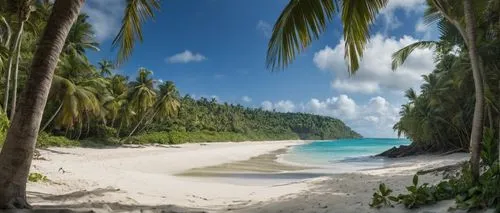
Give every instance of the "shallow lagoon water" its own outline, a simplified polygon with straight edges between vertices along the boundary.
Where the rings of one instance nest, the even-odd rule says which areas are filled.
[[[382,138],[363,138],[361,139],[343,139],[328,141],[318,141],[292,147],[287,154],[281,156],[281,159],[286,162],[303,165],[308,165],[315,166],[327,169],[334,173],[351,172],[366,169],[385,167],[390,160],[374,156],[395,146],[406,145],[410,144],[410,141],[406,139]]]

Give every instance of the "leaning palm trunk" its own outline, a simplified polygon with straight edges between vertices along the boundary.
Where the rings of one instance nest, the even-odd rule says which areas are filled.
[[[129,134],[128,137],[131,137],[135,132],[147,116],[147,115],[150,113],[146,112],[137,124]]]
[[[9,47],[10,43],[11,35],[12,34],[10,26],[6,19],[2,16],[0,19],[3,23],[5,26],[7,30],[6,29],[7,33],[7,37],[4,43],[5,46],[8,47]]]
[[[147,120],[143,126],[139,131],[140,132],[144,130],[150,123],[151,125],[151,123],[159,112],[159,109],[157,109],[154,113],[149,120]]]
[[[0,155],[0,188],[0,208],[29,208],[26,198],[26,184],[31,162],[44,109],[50,89],[54,71],[67,36],[73,23],[76,19],[83,4],[84,0],[56,0],[53,7],[52,13],[47,23],[45,31],[40,40],[32,62],[30,76],[27,82],[15,114],[10,127],[8,130],[6,140]]]
[[[19,65],[21,57],[22,36],[24,25],[24,21],[21,21],[20,26],[18,39],[19,39],[17,46],[17,52],[15,68],[14,75],[14,80],[12,102],[11,107],[10,120],[12,120],[15,113],[17,100],[17,93],[18,81]]]
[[[466,39],[468,42],[468,46],[469,56],[473,74],[475,89],[475,104],[470,141],[470,148],[471,156],[470,161],[473,180],[477,183],[479,179],[480,167],[480,157],[482,136],[483,132],[484,112],[484,92],[483,77],[481,71],[479,58],[476,45],[476,22],[473,11],[472,0],[464,0],[464,12],[466,28]]]
[[[18,45],[19,45],[22,33],[21,28],[20,28],[17,33],[15,42],[9,58],[9,62],[8,69],[6,73],[4,101],[4,105],[3,103],[4,109],[4,111],[7,115],[8,104],[9,104],[10,84],[13,64],[15,57],[17,48],[18,50]]]
[[[58,114],[62,108],[63,107],[63,103],[62,101],[60,105],[54,114],[50,117],[41,129],[40,132],[44,131],[53,120]]]

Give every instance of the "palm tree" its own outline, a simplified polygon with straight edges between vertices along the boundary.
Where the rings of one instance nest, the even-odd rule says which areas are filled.
[[[173,81],[167,81],[160,85],[159,86],[159,98],[156,104],[156,108],[157,114],[154,116],[158,115],[162,118],[168,118],[172,117],[176,115],[180,107],[179,97],[179,93]]]
[[[39,41],[31,67],[30,75],[19,103],[20,107],[16,109],[11,126],[8,131],[6,140],[0,155],[0,196],[0,208],[29,208],[26,198],[26,184],[35,145],[42,117],[43,110],[47,100],[54,71],[72,25],[76,20],[85,0],[56,0],[44,32]],[[114,41],[115,46],[119,46],[119,57],[121,63],[131,55],[135,39],[142,40],[141,25],[145,19],[153,17],[153,12],[160,7],[159,0],[127,0],[127,5],[120,32]]]
[[[151,77],[152,71],[148,70],[144,68],[140,68],[138,72],[138,76],[135,81],[130,83],[130,90],[128,96],[129,107],[136,112],[136,113],[140,118],[137,124],[132,130],[129,135],[129,138],[133,134],[142,123],[146,117],[150,115],[150,111],[151,107],[155,104],[156,98],[156,94],[154,90],[154,81]]]
[[[57,64],[58,58],[61,52],[67,35],[73,23],[77,17],[83,1],[65,1],[57,0],[54,5],[53,12],[47,24],[45,33],[40,40],[32,65],[29,79],[25,87],[23,96],[20,100],[20,107],[16,111],[10,127],[7,133],[7,138],[0,154],[0,183],[3,187],[0,190],[0,208],[28,208],[29,205],[26,200],[26,183],[30,167],[34,149],[34,145],[36,141],[44,107],[46,102],[54,70]]]
[[[114,69],[114,65],[111,61],[107,60],[103,60],[99,62],[98,61],[99,71],[100,75],[104,77],[108,76],[112,76],[113,75],[112,70]]]
[[[99,51],[98,43],[95,40],[94,31],[91,24],[87,20],[89,17],[85,14],[80,14],[71,29],[66,40],[63,52],[67,54],[74,55],[80,57],[82,61],[87,61],[85,54],[86,50],[88,49],[96,51]]]
[[[109,93],[112,98],[107,101],[103,104],[105,109],[107,109],[108,113],[107,115],[110,120],[111,118],[111,127],[114,127],[115,121],[117,117],[120,110],[127,100],[127,90],[128,92],[127,83],[127,78],[123,76],[119,75],[115,75],[109,80],[110,82]]]
[[[160,120],[163,120],[165,118],[171,118],[177,115],[180,108],[179,93],[175,85],[172,81],[167,81],[160,85],[159,86],[159,92],[158,97],[159,97],[152,110],[153,110],[152,114],[149,120],[145,122],[145,123],[140,131],[148,125],[158,116],[160,116]]]
[[[291,0],[282,12],[275,24],[271,38],[268,45],[267,58],[267,64],[270,69],[280,68],[284,68],[294,60],[297,55],[310,45],[313,39],[318,39],[320,34],[325,31],[328,22],[332,20],[337,11],[341,11],[341,18],[343,25],[343,32],[345,43],[345,55],[349,74],[354,74],[359,67],[359,62],[363,55],[363,51],[369,38],[369,26],[374,20],[379,11],[387,4],[387,0],[368,0],[364,1],[350,0]],[[482,137],[482,124],[484,117],[483,113],[484,97],[484,91],[483,84],[476,45],[475,21],[472,2],[471,0],[463,0],[463,9],[465,17],[466,34],[463,29],[462,24],[455,19],[449,18],[450,22],[455,24],[466,42],[469,50],[469,56],[474,75],[476,95],[476,103],[473,126],[471,136],[471,163],[475,181],[479,176],[479,160],[480,144]],[[432,2],[437,3],[436,8],[446,17],[450,8],[457,10],[456,7],[449,7],[447,0],[431,0]],[[453,1],[455,4],[460,2]]]

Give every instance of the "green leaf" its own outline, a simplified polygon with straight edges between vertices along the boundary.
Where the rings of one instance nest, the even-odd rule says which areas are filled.
[[[142,25],[146,19],[154,18],[154,14],[155,10],[159,10],[161,4],[159,0],[127,0],[127,6],[125,7],[125,11],[124,16],[122,20],[122,25],[118,34],[114,39],[112,43],[113,48],[119,47],[117,63],[120,64],[127,60],[131,54],[136,40],[142,42],[143,38],[142,31]]]
[[[418,184],[418,175],[414,175],[413,180],[414,181],[412,181],[415,186],[419,185]]]
[[[415,49],[426,49],[431,48],[436,46],[440,43],[439,42],[433,41],[418,41],[403,48],[392,54],[392,70],[395,70],[402,65]]]

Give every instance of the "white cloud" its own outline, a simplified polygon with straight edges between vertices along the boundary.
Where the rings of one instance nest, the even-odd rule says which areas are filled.
[[[263,101],[261,104],[263,110],[271,111],[274,110],[273,105],[273,103],[269,101]]]
[[[367,104],[359,105],[347,95],[341,95],[337,97],[328,98],[322,101],[314,98],[304,105],[302,109],[305,112],[322,115],[335,117],[343,120],[346,124],[366,137],[394,137],[395,134],[391,127],[399,120],[399,108],[390,103],[384,98],[379,96],[371,98]]]
[[[174,55],[166,59],[167,63],[181,63],[200,62],[206,60],[207,58],[203,55],[199,53],[194,53],[188,50],[185,50],[185,51]]]
[[[296,107],[294,103],[292,101],[288,100],[280,100],[279,102],[273,103],[269,101],[265,101],[261,103],[262,109],[269,111],[273,111],[274,110],[280,112],[291,112],[295,111]]]
[[[385,33],[386,33],[391,30],[395,29],[401,26],[403,25],[395,15],[395,11],[399,9],[405,11],[407,15],[412,12],[419,11],[423,11],[425,8],[425,0],[391,0],[387,3],[386,7],[381,10],[380,13],[383,19],[386,26],[385,29]]]
[[[270,38],[272,33],[272,27],[269,23],[265,22],[267,21],[259,20],[257,24],[256,29],[262,32],[266,38]]]
[[[107,39],[109,39],[115,36],[119,30],[121,19],[122,18],[126,2],[122,0],[88,0],[81,11],[89,15],[89,22],[93,25],[96,35],[96,39],[101,42]]]
[[[240,99],[243,99],[241,100],[248,103],[252,101],[252,98],[248,96],[244,96]]]
[[[350,98],[346,95],[340,95],[339,97],[335,97],[329,98],[324,101],[321,101],[317,99],[311,99],[304,107],[304,111],[316,114],[323,115],[346,119],[352,119],[356,117],[357,113],[358,107],[354,100]]]
[[[392,13],[397,9],[402,9],[406,12],[409,12],[423,10],[425,7],[425,0],[389,0],[385,8],[381,10],[381,13],[384,14],[388,13]]]
[[[315,53],[313,61],[320,70],[326,70],[335,73],[335,78],[331,84],[334,89],[345,92],[369,94],[380,93],[387,90],[400,92],[411,87],[417,88],[422,81],[421,75],[430,73],[434,68],[433,51],[428,49],[417,49],[409,56],[404,65],[400,67],[397,71],[392,71],[391,67],[392,59],[392,54],[398,50],[412,43],[419,41],[409,36],[404,36],[398,39],[392,38],[385,38],[379,34],[371,38],[364,52],[364,56],[361,61],[359,69],[355,75],[349,77],[344,58],[344,42],[342,39],[338,45],[333,48],[327,46],[323,49]]]
[[[326,116],[334,117],[342,120],[349,126],[364,136],[369,137],[395,137],[396,135],[392,129],[392,127],[399,119],[399,107],[396,107],[384,98],[380,96],[373,97],[365,104],[359,105],[351,98],[347,95],[343,94],[336,97],[328,98],[324,100],[313,98],[306,103],[295,104],[288,100],[282,100],[275,103],[268,101],[262,102],[262,109],[270,111],[274,110],[284,112],[303,112]],[[285,105],[289,107],[282,107]]]

